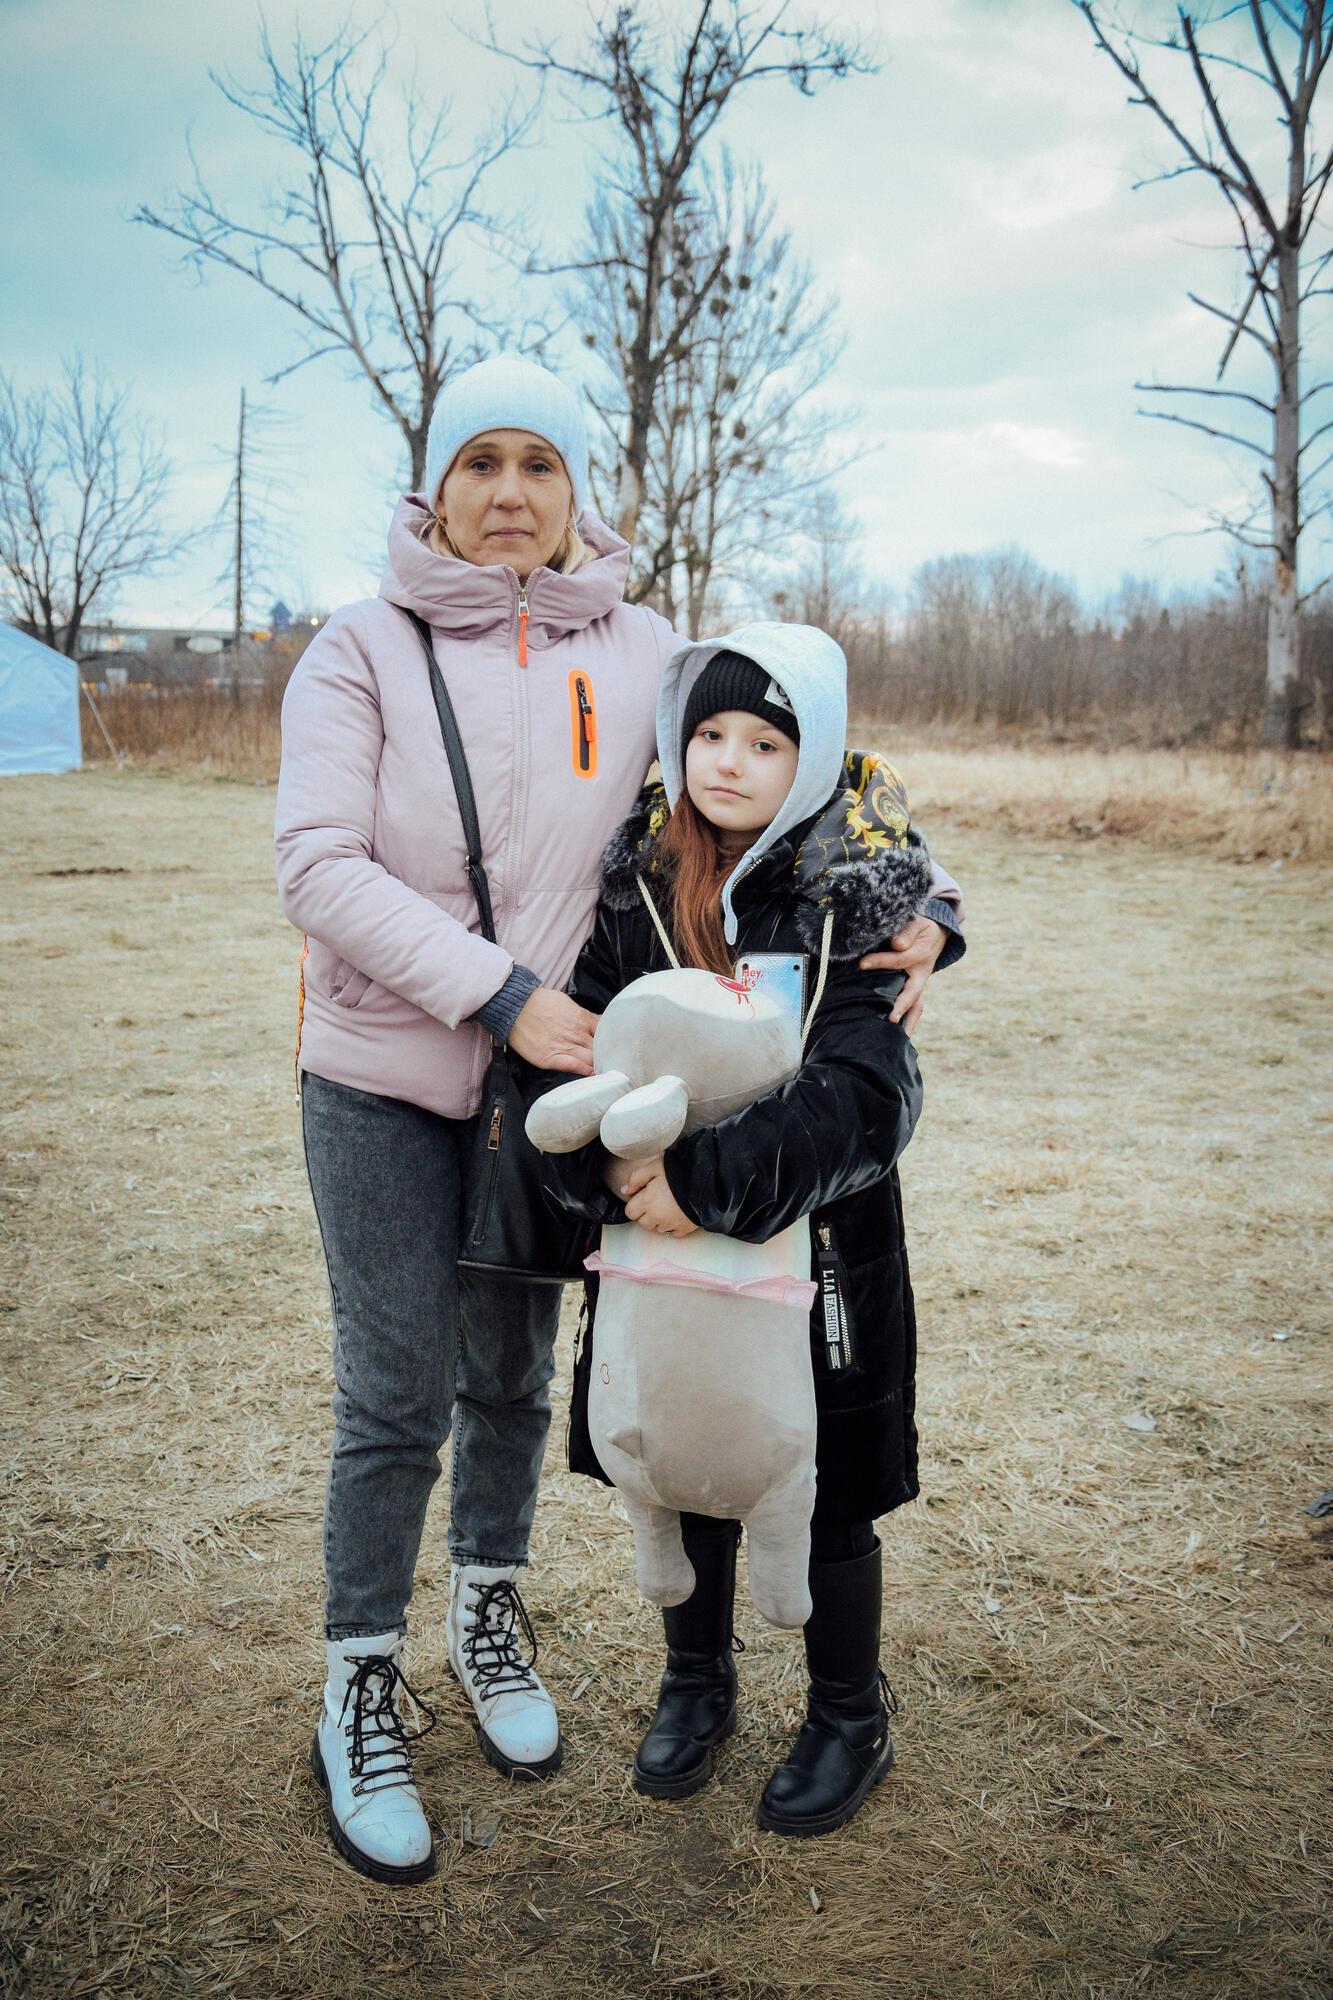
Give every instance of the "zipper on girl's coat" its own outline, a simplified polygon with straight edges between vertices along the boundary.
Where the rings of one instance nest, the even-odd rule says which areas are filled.
[[[528,663],[527,642],[527,631],[529,615],[528,597],[524,584],[520,582],[518,586],[517,600],[518,604],[518,647],[517,656],[519,665],[525,668]]]

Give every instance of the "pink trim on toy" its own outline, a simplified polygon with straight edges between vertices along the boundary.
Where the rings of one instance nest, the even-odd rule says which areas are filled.
[[[798,1305],[808,1311],[818,1291],[815,1282],[784,1275],[736,1281],[662,1261],[644,1269],[636,1269],[607,1262],[598,1251],[584,1259],[584,1268],[591,1272],[635,1283],[675,1285],[752,1298],[779,1305]]]

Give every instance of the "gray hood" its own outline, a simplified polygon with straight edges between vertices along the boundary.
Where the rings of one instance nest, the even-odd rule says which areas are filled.
[[[661,683],[657,711],[658,754],[669,804],[673,809],[684,787],[681,739],[690,690],[714,654],[729,650],[751,660],[777,681],[796,717],[800,731],[798,766],[792,788],[774,820],[759,834],[728,877],[721,893],[725,938],[734,944],[738,928],[731,897],[738,882],[779,838],[822,808],[841,781],[846,738],[846,663],[841,648],[827,634],[812,626],[762,621],[680,647],[668,660]]]

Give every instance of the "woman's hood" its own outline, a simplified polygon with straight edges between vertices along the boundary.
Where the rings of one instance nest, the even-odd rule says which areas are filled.
[[[736,942],[737,922],[731,899],[735,887],[777,841],[823,806],[840,780],[846,739],[846,662],[840,647],[825,633],[811,626],[768,622],[747,625],[725,635],[687,644],[675,652],[666,665],[659,693],[657,716],[658,754],[669,804],[673,808],[685,784],[681,740],[690,690],[714,654],[727,650],[752,660],[778,683],[800,726],[799,761],[793,785],[776,818],[759,834],[727,879],[721,893],[726,941]]]
[[[379,595],[422,618],[433,627],[462,637],[475,637],[514,618],[517,595],[516,573],[505,565],[477,565],[434,552],[421,537],[432,513],[422,495],[408,493],[398,502],[389,531],[387,560]],[[582,629],[621,604],[630,564],[630,547],[588,509],[577,521],[581,538],[594,552],[594,560],[569,576],[542,567],[533,571],[527,582],[530,640],[542,645]]]
[[[833,916],[832,958],[851,960],[889,939],[922,910],[931,890],[932,864],[923,840],[911,824],[904,783],[894,767],[873,754],[849,751],[841,759],[836,785],[800,829],[768,849],[768,867],[789,870],[797,926],[805,950],[818,952],[826,916]],[[602,897],[610,908],[624,912],[641,908],[638,876],[652,888],[670,889],[658,846],[671,811],[663,784],[646,786],[633,812],[609,842],[603,861]]]

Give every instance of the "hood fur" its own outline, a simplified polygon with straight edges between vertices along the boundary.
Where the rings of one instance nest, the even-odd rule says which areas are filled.
[[[810,952],[819,951],[825,915],[834,915],[832,958],[851,959],[889,938],[922,910],[930,891],[932,868],[923,839],[912,827],[903,780],[892,766],[870,753],[847,752],[840,787],[808,826],[772,848],[755,877],[767,877],[770,868],[790,877],[801,941]],[[613,910],[642,907],[636,877],[641,874],[659,902],[670,892],[670,873],[659,843],[670,812],[664,784],[646,786],[632,813],[612,837],[603,857],[602,896]]]

